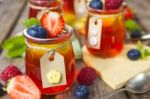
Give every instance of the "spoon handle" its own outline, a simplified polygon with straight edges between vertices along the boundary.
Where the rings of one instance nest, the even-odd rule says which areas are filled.
[[[142,36],[141,39],[142,40],[150,40],[150,34],[146,34]]]
[[[127,91],[127,89],[125,88],[121,89],[117,90],[119,91],[112,92],[102,98],[103,99],[108,99],[115,95],[116,94],[123,91]]]

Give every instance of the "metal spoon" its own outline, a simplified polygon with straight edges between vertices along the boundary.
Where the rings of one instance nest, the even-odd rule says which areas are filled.
[[[150,34],[146,34],[142,36],[141,39],[144,40],[150,40]]]
[[[138,40],[145,41],[150,40],[150,33],[149,33],[142,35],[141,38],[137,39]],[[127,40],[130,40],[128,41],[133,40],[130,36],[128,32],[127,34]]]
[[[145,72],[147,73],[141,73],[129,80],[126,85],[125,88],[119,90],[106,96],[105,95],[103,99],[108,99],[118,93],[123,91],[127,91],[137,94],[141,94],[146,92],[150,90],[150,72]]]

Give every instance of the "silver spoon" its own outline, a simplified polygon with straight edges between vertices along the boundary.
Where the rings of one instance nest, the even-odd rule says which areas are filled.
[[[142,36],[141,39],[144,40],[150,40],[150,34],[146,34]]]
[[[139,40],[144,41],[150,40],[150,33],[149,33],[142,35],[141,38],[137,39]],[[130,40],[128,41],[133,40],[130,36],[128,32],[127,34],[127,40]]]
[[[137,94],[141,94],[146,92],[150,90],[150,72],[145,72],[147,73],[141,73],[129,80],[126,85],[125,88],[123,88],[115,92],[111,93],[103,98],[101,99],[108,99],[118,93],[123,91],[127,91]]]

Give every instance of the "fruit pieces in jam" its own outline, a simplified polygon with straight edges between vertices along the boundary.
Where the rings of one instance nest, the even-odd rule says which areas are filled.
[[[75,16],[74,7],[74,0],[63,0],[64,2],[63,7],[64,15],[64,19],[66,23],[72,26],[73,26],[76,18]]]
[[[28,47],[26,51],[26,71],[27,75],[29,75],[39,88],[43,94],[56,94],[60,92],[62,92],[69,88],[71,85],[74,79],[74,54],[72,49],[72,45],[69,43],[68,44],[64,46],[64,47],[57,50],[56,51],[60,53],[60,54],[64,56],[65,67],[66,69],[66,75],[67,83],[68,84],[59,86],[47,88],[42,88],[41,72],[40,67],[40,57],[44,55],[45,52],[46,54],[46,50],[44,50],[33,48]],[[58,46],[62,46],[68,41],[57,44],[53,44],[49,45],[47,44],[43,45],[42,43],[42,45],[38,44],[34,44],[30,42],[27,42],[31,45],[38,47],[43,47],[48,49],[57,48]]]
[[[55,12],[48,12],[50,13],[46,13],[42,16],[41,23],[42,26],[33,25],[27,29],[28,32],[27,33],[25,29],[24,35],[26,36],[26,43],[27,45],[25,61],[26,59],[26,72],[36,84],[39,88],[41,90],[42,94],[56,94],[62,92],[63,92],[68,89],[74,80],[74,63],[75,63],[74,59],[74,55],[71,42],[70,41],[72,34],[72,30],[70,26],[66,25],[64,25],[64,22],[62,16]],[[42,74],[40,60],[43,55],[45,55],[48,50],[52,50],[53,48],[55,51],[63,56],[65,65],[66,81],[66,84],[60,84],[48,87],[43,88],[43,83],[42,79],[43,75]],[[44,30],[46,30],[48,35],[50,36],[43,38],[42,34],[45,34]],[[30,29],[30,31],[28,31],[28,30]],[[55,61],[55,56],[54,59]]]
[[[33,17],[37,18],[35,17],[38,17],[38,13],[40,15],[39,13],[41,12],[42,13],[41,11],[43,11],[41,10],[46,11],[48,10],[57,12],[62,13],[62,6],[61,8],[62,5],[60,1],[56,0],[55,1],[53,0],[29,0],[29,18]],[[44,9],[46,10],[42,10]]]
[[[111,12],[104,14],[106,13],[100,14],[98,14],[91,10],[90,13],[95,13],[90,15],[89,14],[87,26],[87,32],[90,25],[88,25],[89,24],[89,20],[90,18],[95,16],[95,15],[99,16],[99,20],[102,20],[102,26],[98,28],[101,28],[102,29],[100,37],[100,43],[97,44],[100,44],[100,47],[97,49],[89,47],[88,46],[89,42],[88,44],[88,32],[86,38],[87,40],[87,48],[92,54],[100,56],[105,58],[108,57],[112,57],[116,55],[121,52],[122,48],[123,50],[124,43],[125,33],[124,22],[124,18],[123,11],[117,12],[113,13],[115,12]]]

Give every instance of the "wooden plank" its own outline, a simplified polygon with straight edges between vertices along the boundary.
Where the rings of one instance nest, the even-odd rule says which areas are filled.
[[[133,99],[150,99],[150,92],[148,92],[146,93],[137,95],[133,94],[130,93],[130,98]]]
[[[136,17],[139,19],[139,23],[142,25],[145,30],[146,31],[150,33],[150,27],[149,29],[150,23],[150,5],[149,7],[150,3],[150,0],[126,0],[127,4],[132,8],[135,13]]]
[[[4,22],[5,24],[6,22],[8,27],[6,28],[4,28],[4,25],[3,27],[4,29],[2,30],[0,27],[0,31],[3,31],[7,34],[3,35],[1,35],[0,38],[0,42],[1,44],[3,40],[3,38],[4,40],[7,35],[8,30],[9,32],[11,36],[17,33],[18,32],[20,32],[23,28],[21,24],[23,19],[27,18],[27,10],[28,12],[27,5],[24,10],[24,8],[25,0],[14,0],[13,3],[14,1],[14,5],[11,6],[16,6],[17,4],[21,6],[15,7],[13,8],[16,8],[12,11],[9,9],[7,13],[8,14],[9,14],[9,10],[11,11],[11,15],[14,10],[15,11],[19,11],[15,14],[14,15],[13,13],[14,17],[10,19],[12,21]],[[7,66],[11,64],[13,64],[17,66],[18,66],[18,67],[24,74],[25,70],[24,59],[22,58],[13,59],[9,59],[5,57],[4,52],[3,52],[0,57],[0,61],[1,65],[0,68],[0,72]],[[9,96],[6,94],[5,96],[1,97],[0,98],[1,99],[9,99]],[[9,17],[7,16],[11,16],[10,15],[6,15],[7,19]],[[0,18],[2,14],[4,14],[0,12]],[[15,26],[12,25],[16,22],[17,25],[13,25]],[[11,28],[12,31],[9,30]],[[21,14],[21,16],[18,15]],[[0,26],[2,25],[1,23]],[[7,1],[9,0],[5,0]],[[1,5],[0,7],[1,9]],[[21,4],[18,4],[19,3]],[[6,4],[5,5],[6,7]],[[20,12],[22,13],[19,13]]]
[[[22,11],[20,17],[19,16],[17,21],[16,19],[16,25],[14,25],[11,32],[10,33],[10,37],[14,35],[23,30],[23,28],[22,21],[28,17],[28,9],[27,4],[23,9],[22,7]],[[1,65],[0,69],[0,73],[5,67],[6,66],[10,64],[14,64],[20,66],[20,64],[24,66],[25,65],[21,63],[24,63],[24,60],[19,58],[17,59],[9,59],[5,57],[5,52],[3,51],[0,57],[0,61],[2,65]],[[20,69],[24,70],[23,71],[25,70],[21,67]],[[21,1],[23,0],[19,0]],[[16,1],[15,3],[17,3]],[[1,13],[0,15],[1,17]]]
[[[1,32],[0,41],[0,46],[2,42],[6,37],[7,36],[9,35],[9,31],[10,33],[14,25],[20,14],[20,13],[22,10],[26,2],[26,0],[12,0],[14,1],[7,0],[3,0],[0,4],[0,23],[1,21],[0,28],[0,34]]]

